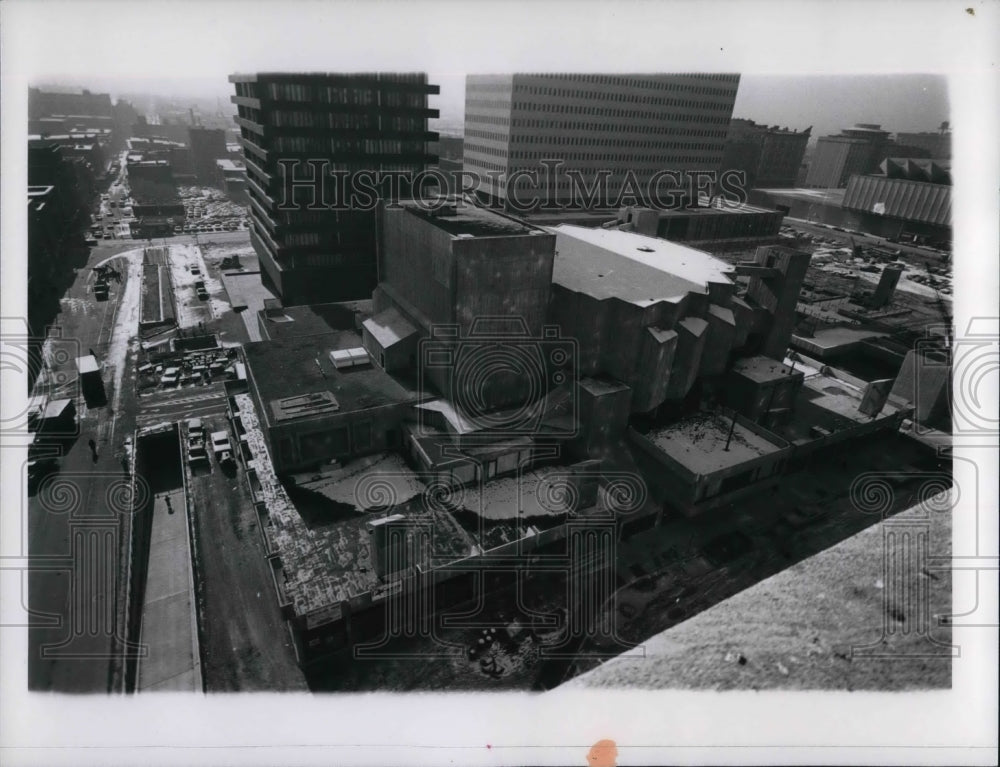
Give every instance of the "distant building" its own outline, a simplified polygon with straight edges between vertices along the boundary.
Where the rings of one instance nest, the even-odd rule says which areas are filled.
[[[228,154],[224,130],[195,127],[188,128],[190,153],[194,172],[200,184],[205,185],[214,185],[217,177],[216,160],[227,158]]]
[[[646,208],[625,208],[618,212],[617,222],[619,228],[690,245],[714,250],[725,249],[741,249],[777,241],[784,216],[782,211],[745,204],[735,205],[718,198],[710,204],[693,205],[675,210],[654,210]]]
[[[896,142],[901,145],[916,147],[924,150],[929,158],[942,159],[951,159],[951,133],[947,129],[939,132],[926,132],[914,133],[900,132],[896,134]]]
[[[183,203],[179,199],[176,181],[173,174],[171,164],[166,160],[148,160],[139,155],[129,155],[126,165],[127,176],[133,203],[133,212],[136,219],[171,217],[184,217]]]
[[[946,242],[951,240],[951,183],[950,162],[944,161],[889,158],[883,162],[877,173],[851,176],[841,204],[845,210],[859,217],[860,229],[886,237],[898,238],[908,235],[937,242]]]
[[[662,172],[672,171],[686,174],[698,171],[718,172],[722,163],[724,144],[738,87],[739,75],[721,74],[687,75],[657,74],[512,74],[467,76],[466,87],[464,170],[479,174],[477,193],[483,201],[507,205],[515,198],[519,205],[549,201],[581,207],[617,207],[632,184],[644,192]],[[565,171],[577,171],[585,184],[592,187],[600,171],[609,171],[606,189],[597,189],[591,200],[576,194]],[[561,168],[550,176],[542,160],[560,161]],[[660,187],[669,186],[673,181],[660,176]],[[538,174],[536,182],[525,174]]]
[[[220,159],[215,161],[216,165],[215,185],[224,190],[232,201],[240,203],[248,202],[246,169],[242,163],[237,163],[229,159]]]
[[[29,88],[28,101],[29,121],[56,115],[90,116],[110,119],[114,111],[110,95],[106,93],[98,94],[85,89],[81,93],[65,92],[50,92],[35,88]]]
[[[418,173],[436,161],[427,146],[438,138],[427,126],[428,119],[437,116],[437,110],[428,108],[427,97],[440,91],[437,86],[428,84],[426,74],[271,74],[230,75],[237,94],[231,98],[239,110],[236,119],[246,160],[251,216],[251,242],[260,259],[262,275],[287,305],[363,299],[369,298],[376,284],[376,217],[374,207],[325,205],[319,183],[289,189],[294,178],[315,178],[306,160],[327,161],[326,174],[337,171],[357,179],[356,173],[388,170]],[[299,176],[286,176],[285,163],[300,161]],[[287,190],[293,197],[281,207]]]
[[[758,125],[753,120],[733,119],[727,135],[722,165],[724,170],[738,170],[746,173],[748,187],[775,188],[790,188],[795,186],[811,132],[811,127],[801,132],[773,126]]]
[[[932,142],[926,136],[938,134],[897,134],[894,139],[878,125],[868,124],[858,124],[852,128],[842,130],[839,135],[820,138],[815,150],[805,178],[805,186],[810,188],[829,189],[844,188],[852,175],[875,173],[882,162],[889,158],[926,159],[950,156],[950,138]],[[943,149],[947,155],[935,155],[930,149]]]
[[[885,156],[886,150],[890,143],[890,134],[874,124],[858,124],[851,128],[842,130],[839,135],[823,137],[819,139],[810,164],[806,182],[806,187],[817,188],[843,188],[852,174],[872,172]]]

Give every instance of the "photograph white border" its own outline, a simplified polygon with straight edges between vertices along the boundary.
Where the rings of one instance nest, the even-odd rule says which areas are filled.
[[[0,4],[2,103],[2,246],[0,315],[24,317],[27,85],[57,69],[80,80],[95,72],[136,79],[136,91],[156,71],[162,79],[204,76],[207,61],[221,62],[223,71],[296,70],[412,70],[462,73],[516,71],[681,71],[771,74],[940,74],[948,77],[954,150],[955,326],[961,331],[973,316],[998,316],[998,83],[998,5],[981,2],[707,2],[380,2],[27,3],[14,0]],[[589,746],[604,737],[617,741],[620,764],[705,763],[996,764],[997,632],[995,628],[953,630],[962,657],[954,661],[952,691],[894,693],[733,693],[561,691],[539,694],[208,695],[70,696],[26,692],[26,631],[4,628],[0,637],[0,759],[5,764],[585,764]],[[21,512],[19,466],[3,449],[1,541],[11,531],[10,516]],[[996,557],[996,457],[981,468],[980,502],[990,516],[981,530]],[[980,574],[980,603],[997,605],[996,571]],[[4,378],[4,406],[16,407],[26,392]],[[968,608],[969,593],[954,594],[955,607]],[[954,540],[954,552],[968,551],[968,541]]]

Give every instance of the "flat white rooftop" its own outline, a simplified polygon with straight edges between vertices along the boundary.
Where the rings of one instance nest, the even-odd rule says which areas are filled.
[[[553,273],[553,282],[567,289],[586,294],[601,300],[615,297],[642,307],[665,301],[677,301],[689,293],[706,294],[711,283],[733,285],[734,267],[704,252],[678,243],[619,230],[597,229],[568,225],[550,228],[557,236]]]

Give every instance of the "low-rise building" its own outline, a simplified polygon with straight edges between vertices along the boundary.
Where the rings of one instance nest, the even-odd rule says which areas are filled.
[[[650,236],[684,243],[696,248],[709,248],[713,250],[740,249],[777,242],[784,215],[782,211],[742,203],[735,204],[716,197],[711,202],[670,210],[654,210],[647,208],[625,208],[619,211],[617,221],[619,228]]]
[[[699,513],[748,492],[755,492],[776,484],[792,451],[788,442],[736,413],[703,412],[693,414],[667,426],[652,429],[644,434],[631,430],[629,440],[663,469],[656,477],[676,508],[687,514]]]
[[[247,192],[247,178],[245,166],[231,159],[217,159],[215,163],[216,169],[215,184],[226,192],[230,199],[236,202],[243,203],[248,201]]]
[[[412,405],[427,397],[407,388],[371,362],[358,334],[348,330],[325,334],[251,343],[244,347],[249,387],[261,419],[261,426],[275,470],[280,474],[303,470],[326,463],[402,447],[401,423]]]

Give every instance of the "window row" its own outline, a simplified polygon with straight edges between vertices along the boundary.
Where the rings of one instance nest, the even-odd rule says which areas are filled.
[[[639,156],[624,158],[617,158],[619,162],[627,162],[627,167],[610,168],[606,167],[560,167],[556,173],[557,177],[569,173],[583,178],[596,180],[599,174],[603,174],[610,180],[622,177],[626,174],[630,173],[640,178],[647,178],[682,165],[684,170],[717,164],[720,158],[701,155],[673,155],[664,157]],[[549,174],[544,166],[537,165],[531,166],[520,165],[509,168],[508,177],[518,172],[533,173],[541,184],[545,182]],[[550,158],[562,160],[566,158]]]
[[[549,131],[555,130],[566,131],[589,131],[598,133],[598,136],[569,136],[562,134],[528,134],[520,133],[515,136],[514,143],[543,144],[592,144],[607,140],[599,138],[603,135],[628,133],[677,137],[681,136],[724,139],[726,135],[726,129],[686,128],[663,124],[650,126],[634,125],[611,126],[607,124],[597,125],[588,125],[580,123],[552,121],[536,121],[540,123],[537,127]],[[654,146],[660,142],[653,142]]]
[[[543,80],[618,86],[622,87],[651,88],[659,90],[682,89],[680,90],[704,88],[700,85],[678,83],[679,78],[700,82],[707,81],[737,84],[741,75],[735,74],[688,73],[651,74],[642,75],[590,74],[563,73],[559,74],[535,73],[527,73],[526,77]]]
[[[425,152],[425,143],[418,141],[404,141],[392,139],[364,139],[330,138],[307,136],[278,136],[273,139],[272,145],[275,152],[309,152],[341,154],[419,154]]]
[[[513,159],[534,160],[551,159],[554,155],[560,159],[571,160],[615,161],[620,159],[639,158],[645,157],[652,161],[663,156],[663,152],[677,150],[692,152],[717,154],[721,157],[723,153],[722,147],[715,144],[673,142],[669,144],[651,146],[638,146],[624,149],[620,151],[606,153],[593,151],[579,152],[540,151],[524,152],[510,152],[507,156]],[[635,149],[649,149],[653,148],[658,151],[652,154],[636,155],[632,153]]]
[[[496,126],[509,126],[511,123],[509,116],[499,116],[484,114],[478,114],[467,112],[465,118],[466,124],[473,123],[483,123]]]
[[[547,101],[534,102],[530,101],[518,101],[513,104],[514,111],[525,112],[547,112],[563,114],[576,114],[589,117],[602,116],[616,116],[637,119],[664,120],[662,119],[715,121],[729,125],[731,119],[727,116],[723,118],[711,117],[703,114],[693,115],[679,115],[662,111],[646,112],[630,109],[598,107],[593,101],[583,104],[560,104]],[[715,103],[668,99],[661,106],[672,108],[697,109],[702,111],[725,111],[728,115],[732,108],[732,103]],[[651,105],[658,102],[648,101],[640,101],[639,103]],[[607,100],[601,100],[598,104],[607,104]]]
[[[298,83],[273,83],[267,83],[266,90],[267,95],[271,100],[342,105],[403,107],[422,108],[426,106],[426,93],[381,88],[375,85],[351,86],[317,85]]]
[[[732,98],[736,93],[736,88],[715,88],[699,85],[681,83],[674,80],[617,77],[609,76],[602,79],[598,77],[591,83],[597,85],[671,92],[680,92],[708,96]],[[570,89],[531,85],[527,85],[517,89],[537,95],[589,99],[606,99],[610,96],[606,91],[589,89]],[[651,100],[646,96],[630,96],[625,100]]]

